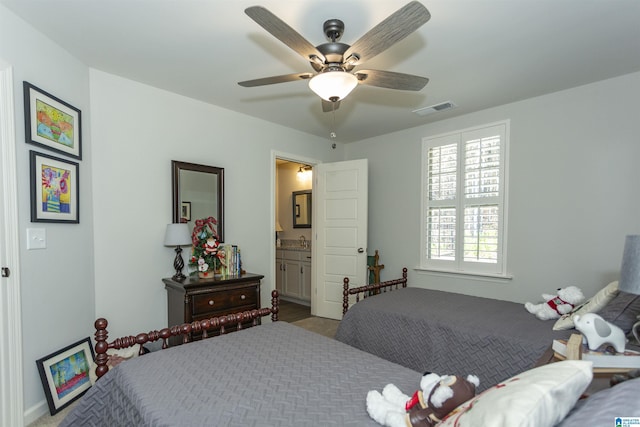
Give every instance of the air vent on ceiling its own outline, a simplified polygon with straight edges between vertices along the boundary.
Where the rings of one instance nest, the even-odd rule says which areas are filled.
[[[414,113],[421,116],[425,116],[437,112],[439,112],[454,108],[457,106],[452,101],[447,101],[442,103],[422,108],[412,111]]]

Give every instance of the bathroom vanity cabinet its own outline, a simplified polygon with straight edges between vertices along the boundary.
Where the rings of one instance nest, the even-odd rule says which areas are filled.
[[[310,303],[311,299],[311,250],[279,249],[276,252],[276,288],[284,298],[306,303]]]

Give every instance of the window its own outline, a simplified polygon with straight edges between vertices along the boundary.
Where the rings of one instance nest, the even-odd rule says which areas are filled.
[[[421,268],[472,274],[505,275],[506,207],[506,177],[509,121],[507,121],[440,136],[423,139],[422,152],[422,184],[423,204],[421,248]]]

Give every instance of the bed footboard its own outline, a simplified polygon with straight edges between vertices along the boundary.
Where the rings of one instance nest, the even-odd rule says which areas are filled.
[[[121,349],[140,344],[140,355],[144,354],[142,345],[162,339],[162,349],[169,348],[168,339],[174,336],[182,335],[183,343],[187,343],[191,332],[202,332],[202,339],[208,338],[207,330],[212,328],[219,329],[221,334],[225,334],[225,326],[237,325],[237,330],[242,330],[242,323],[252,321],[252,326],[257,326],[259,318],[270,315],[273,322],[278,320],[279,304],[279,295],[277,290],[272,290],[271,308],[256,309],[192,322],[139,334],[135,336],[120,337],[108,343],[107,319],[101,318],[97,319],[94,324],[96,330],[95,335],[95,352],[96,374],[98,379],[108,371],[107,363],[108,359],[107,350],[112,349]]]
[[[392,291],[394,288],[398,289],[401,284],[402,289],[407,287],[407,268],[405,267],[402,271],[402,278],[387,281],[349,289],[349,280],[346,276],[343,281],[343,317],[349,309],[349,296],[356,294],[356,304],[360,299],[360,294],[362,294],[364,299],[371,295],[375,295],[382,292]]]

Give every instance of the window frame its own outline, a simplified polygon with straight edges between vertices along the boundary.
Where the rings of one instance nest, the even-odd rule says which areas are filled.
[[[508,278],[507,272],[507,237],[509,156],[510,122],[509,119],[422,138],[421,176],[421,210],[420,265],[417,269],[450,273]],[[498,204],[498,246],[496,263],[465,261],[463,256],[464,244],[464,208],[474,205],[473,198],[465,201],[464,192],[464,184],[465,172],[464,166],[466,141],[479,137],[488,137],[491,133],[496,134],[491,130],[499,130],[500,144],[499,195],[492,198]],[[450,203],[443,201],[429,201],[429,166],[428,155],[431,148],[444,146],[453,143],[457,143],[456,192],[455,200]],[[428,216],[430,208],[450,206],[456,208],[455,260],[428,259]],[[483,199],[489,201],[488,197]]]

